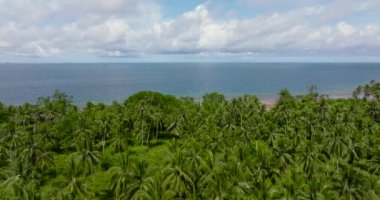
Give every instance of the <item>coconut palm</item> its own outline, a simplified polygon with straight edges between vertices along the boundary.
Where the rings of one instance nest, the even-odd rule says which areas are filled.
[[[333,178],[333,186],[330,188],[336,193],[337,197],[341,198],[350,199],[363,199],[364,196],[366,191],[367,190],[363,188],[367,188],[369,183],[368,179],[364,178],[368,175],[366,173],[355,167],[347,165],[348,164],[341,164],[338,173]]]
[[[38,168],[39,169],[44,170],[54,165],[52,156],[50,152],[45,152],[43,148],[41,147],[42,145],[40,140],[36,139],[34,139],[34,137],[30,135],[29,139],[26,143],[25,148],[22,152],[22,156],[25,161],[29,163],[33,166]]]
[[[304,196],[306,196],[305,192],[305,177],[304,177],[301,169],[297,167],[293,167],[295,168],[291,168],[286,171],[283,179],[281,179],[280,184],[280,188],[278,192],[279,196],[282,196],[284,200],[285,199],[300,199]]]
[[[87,181],[85,177],[83,176],[84,172],[84,169],[80,163],[80,160],[76,159],[74,155],[72,155],[69,159],[68,161],[67,159],[66,167],[63,173],[65,175],[65,179],[64,184],[65,185],[63,194],[66,193],[72,199],[87,199],[88,193]]]
[[[121,196],[125,193],[128,187],[129,176],[128,169],[130,164],[129,163],[129,153],[128,155],[127,153],[122,155],[121,162],[118,166],[116,166],[111,169],[113,173],[112,177],[111,178],[112,190],[114,194],[117,198]]]
[[[94,173],[96,165],[100,162],[99,157],[99,152],[96,150],[95,150],[93,142],[89,139],[85,139],[78,153],[80,157],[81,162],[85,169],[87,174],[91,174]]]
[[[195,185],[192,179],[193,175],[192,171],[190,171],[189,166],[186,160],[187,154],[188,152],[184,151],[181,147],[177,147],[177,148],[170,152],[168,152],[168,155],[165,161],[166,164],[162,172],[165,177],[164,184],[167,188],[175,192],[175,198],[182,198],[194,192]]]
[[[137,162],[133,164],[129,170],[128,176],[129,182],[128,180],[127,190],[121,195],[121,199],[134,199],[138,200],[143,199],[149,199],[151,198],[149,193],[148,192],[150,184],[152,180],[151,174],[152,172],[147,162],[140,158]]]
[[[304,172],[307,176],[309,180],[314,175],[319,169],[320,171],[320,167],[325,160],[326,160],[326,156],[320,152],[320,145],[314,144],[311,142],[309,142],[305,144],[304,150],[299,156],[299,158],[298,162],[302,167]]]
[[[109,120],[104,114],[103,114],[101,118],[97,120],[96,121],[96,126],[97,124],[96,130],[98,137],[102,138],[101,139],[102,152],[104,155],[104,152],[106,144],[106,139],[108,139],[110,132],[111,126]]]
[[[253,196],[252,194],[253,199],[260,199],[264,200],[271,199],[275,199],[277,195],[278,191],[275,188],[271,181],[267,179],[260,179],[252,186],[254,189]]]

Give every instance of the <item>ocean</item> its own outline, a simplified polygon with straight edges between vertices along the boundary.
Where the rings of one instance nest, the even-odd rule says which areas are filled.
[[[38,97],[52,95],[56,89],[73,96],[74,104],[85,105],[87,101],[109,103],[115,100],[120,102],[126,99],[130,95],[143,90],[156,91],[177,96],[191,96],[199,100],[207,92],[219,92],[231,97],[247,94],[255,95],[265,100],[276,98],[279,91],[286,88],[294,95],[306,93],[311,85],[317,86],[319,93],[327,94],[333,97],[348,97],[358,85],[367,83],[371,80],[380,80],[380,63],[124,63],[82,64],[67,63],[65,64],[0,64],[0,101],[8,105],[19,105],[26,102],[35,103]]]

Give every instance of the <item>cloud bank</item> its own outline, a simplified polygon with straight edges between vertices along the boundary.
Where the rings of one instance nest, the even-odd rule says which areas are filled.
[[[210,57],[240,56],[256,58],[261,56],[274,57],[327,57],[331,56],[344,57],[375,57],[380,56],[380,14],[376,14],[380,9],[380,1],[374,0],[355,1],[351,0],[340,0],[323,3],[317,1],[307,4],[302,2],[281,0],[281,3],[292,2],[292,7],[285,10],[278,11],[274,9],[249,17],[241,17],[237,15],[230,17],[220,17],[223,13],[215,14],[214,10],[209,9],[218,1],[209,1],[195,7],[179,16],[171,18],[162,17],[162,7],[153,1],[147,0],[68,0],[64,1],[56,0],[0,0],[0,59],[24,57],[42,59],[45,58],[68,58],[80,55],[87,56],[114,58],[142,57],[152,55],[174,55]],[[274,1],[242,0],[237,3],[253,10],[255,6],[272,7],[279,4]],[[379,18],[371,18],[361,17],[359,21],[354,16],[378,16]]]

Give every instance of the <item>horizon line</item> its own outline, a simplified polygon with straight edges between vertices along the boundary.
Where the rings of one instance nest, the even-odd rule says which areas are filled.
[[[90,62],[86,61],[82,62],[74,61],[63,62],[59,61],[55,62],[54,61],[44,62],[33,62],[35,61],[29,62],[18,61],[16,62],[9,61],[5,62],[0,62],[1,65],[22,64],[170,64],[185,63],[183,64],[199,63],[199,64],[203,63],[228,64],[270,64],[283,63],[296,64],[309,63],[313,64],[314,63],[319,64],[317,63],[324,64],[322,63],[331,64],[329,63],[353,64],[357,63],[358,64],[380,64],[380,61],[126,61],[116,62],[112,61],[106,62]]]

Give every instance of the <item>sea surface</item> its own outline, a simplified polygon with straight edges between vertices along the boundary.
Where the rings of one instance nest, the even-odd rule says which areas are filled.
[[[334,97],[342,97],[349,96],[358,85],[367,83],[371,80],[380,80],[380,63],[162,63],[78,64],[66,63],[68,64],[0,64],[0,101],[6,104],[19,105],[26,102],[35,103],[38,97],[52,95],[56,89],[73,96],[74,104],[83,105],[88,101],[110,103],[114,100],[121,102],[130,95],[143,90],[156,91],[177,96],[191,96],[200,99],[203,94],[210,92],[219,92],[231,97],[247,94],[255,95],[265,100],[275,98],[281,89],[286,88],[293,94],[302,94],[307,92],[309,86],[313,85],[317,86],[319,92]]]

